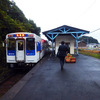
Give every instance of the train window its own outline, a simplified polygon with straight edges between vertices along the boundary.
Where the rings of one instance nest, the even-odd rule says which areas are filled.
[[[23,41],[18,41],[18,50],[23,50]]]
[[[26,50],[35,50],[35,39],[33,38],[27,38],[26,41]]]
[[[15,50],[15,39],[7,39],[7,44],[8,50]]]

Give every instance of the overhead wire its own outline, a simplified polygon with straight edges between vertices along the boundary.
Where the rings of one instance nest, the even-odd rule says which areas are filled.
[[[76,19],[76,21],[82,16],[86,13],[93,7],[96,2],[96,0],[95,0],[90,4],[89,2],[89,5],[87,9],[83,11],[84,12],[80,14]]]
[[[87,10],[89,10],[93,7],[96,2],[96,0],[94,0],[92,4],[90,5],[89,6],[83,13],[83,14],[87,12],[89,11]]]
[[[100,28],[99,28],[95,30],[90,32],[91,33],[95,32],[96,31],[100,30]]]
[[[92,4],[84,11],[82,15],[86,13],[86,11],[87,13],[89,9],[93,7],[97,0],[94,0]],[[96,31],[100,30],[100,28],[97,29],[90,32],[91,33],[92,33]]]

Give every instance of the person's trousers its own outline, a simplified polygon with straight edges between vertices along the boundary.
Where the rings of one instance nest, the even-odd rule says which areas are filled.
[[[65,57],[61,57],[60,60],[61,69],[63,69],[64,63],[64,61]]]

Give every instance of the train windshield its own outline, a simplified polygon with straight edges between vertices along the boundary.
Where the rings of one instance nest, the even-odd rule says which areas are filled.
[[[35,39],[33,38],[27,38],[26,41],[26,50],[35,50]]]
[[[8,50],[15,50],[15,39],[7,39],[7,44]]]
[[[18,41],[18,50],[23,50],[23,41]]]

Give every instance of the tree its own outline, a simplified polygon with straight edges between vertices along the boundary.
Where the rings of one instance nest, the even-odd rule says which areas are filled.
[[[37,27],[33,20],[29,20],[29,24],[31,24],[32,25],[30,29],[31,32],[35,33],[40,36],[40,34],[39,34],[41,30],[40,27]]]
[[[18,32],[27,32],[25,31],[29,32],[36,33],[34,34],[40,35],[40,31],[41,31],[40,27],[37,27],[33,20],[28,20],[20,9],[16,6],[15,2],[12,2],[8,0],[0,0],[0,39],[2,42],[5,38],[5,35],[9,33]]]
[[[7,33],[9,33],[21,31],[26,31],[24,26],[22,25],[24,24],[19,22],[18,24],[18,21],[14,20],[5,13],[4,11],[0,10],[0,35],[3,41],[5,38],[4,38]]]
[[[83,41],[82,40],[86,42],[87,43],[98,43],[98,40],[97,40],[92,37],[86,36],[82,36],[79,40],[79,41]]]

